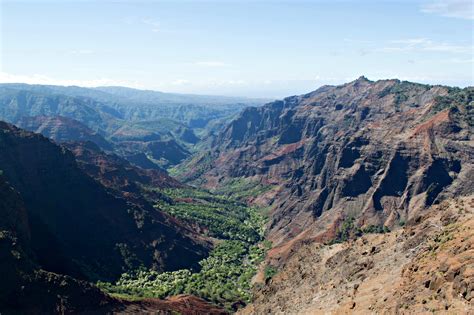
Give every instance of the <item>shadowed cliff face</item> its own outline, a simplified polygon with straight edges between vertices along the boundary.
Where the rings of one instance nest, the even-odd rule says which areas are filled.
[[[112,145],[102,136],[99,133],[95,132],[80,122],[69,118],[58,116],[36,116],[34,117],[23,117],[15,124],[20,128],[37,133],[38,133],[59,143],[67,141],[90,141],[96,144],[104,150],[112,150]]]
[[[100,314],[120,312],[133,313],[148,312],[193,314],[197,312],[201,314],[226,314],[223,310],[197,297],[184,295],[171,298],[166,300],[150,299],[134,302],[123,300],[109,296],[90,283],[75,279],[69,276],[43,270],[36,260],[37,254],[32,246],[32,238],[39,236],[30,227],[28,212],[20,194],[6,181],[4,176],[0,175],[0,269],[2,273],[2,278],[0,282],[0,311],[7,314],[56,314],[83,313]]]
[[[152,205],[168,197],[166,197],[156,189],[173,188],[181,188],[185,186],[171,177],[164,170],[154,169],[143,169],[132,164],[120,156],[103,152],[98,146],[91,142],[70,142],[62,144],[73,153],[80,169],[88,175],[100,182],[104,186],[108,188],[116,194],[146,209],[150,212],[156,212]],[[180,223],[174,224],[178,227]]]
[[[123,158],[117,155],[103,152],[98,146],[91,142],[70,142],[62,144],[73,153],[81,169],[94,178],[98,179],[104,186],[113,188],[119,191],[134,193],[140,191],[139,185],[158,188],[174,188],[183,187],[183,184],[172,178],[164,170],[154,169],[143,169],[132,164]]]
[[[203,155],[190,164],[184,178],[204,180],[209,189],[220,185],[230,177],[248,177],[276,187],[267,194],[272,194],[272,198],[266,198],[273,209],[268,229],[270,239],[277,245],[289,240],[313,238],[324,241],[334,237],[331,229],[348,218],[355,218],[358,226],[385,225],[391,228],[410,218],[415,211],[450,197],[472,193],[474,150],[472,144],[473,112],[472,101],[474,92],[472,88],[461,89],[388,80],[373,82],[362,77],[355,81],[341,86],[326,86],[306,95],[295,96],[268,104],[260,108],[247,108],[214,141],[216,150],[207,157],[208,165],[203,167]],[[195,169],[200,169],[202,174],[196,174]]]
[[[0,167],[4,177],[14,189],[20,193],[28,217],[31,249],[39,266],[46,270],[91,280],[104,279],[113,279],[130,268],[136,268],[142,265],[157,270],[172,270],[197,266],[197,262],[207,254],[207,245],[194,238],[193,233],[180,226],[179,222],[145,204],[137,203],[108,189],[84,173],[78,166],[72,153],[54,144],[42,136],[23,131],[5,123],[0,123]]]
[[[8,313],[16,313],[20,310],[29,313],[60,313],[67,310],[72,311],[100,310],[113,301],[98,289],[83,281],[79,281],[67,276],[55,274],[40,270],[39,266],[34,260],[35,254],[31,247],[31,238],[36,236],[31,230],[27,211],[20,194],[5,181],[5,177],[0,174],[0,268],[2,272],[2,280],[0,284],[0,309]]]

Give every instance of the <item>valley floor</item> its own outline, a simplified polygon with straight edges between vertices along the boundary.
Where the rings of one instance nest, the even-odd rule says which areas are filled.
[[[202,234],[213,239],[215,243],[214,248],[208,257],[200,262],[201,270],[185,269],[161,273],[150,270],[140,269],[123,274],[117,282],[113,283],[99,282],[98,286],[106,292],[117,298],[134,301],[125,309],[141,309],[146,310],[168,305],[176,305],[176,300],[183,301],[183,305],[189,304],[191,308],[183,312],[193,311],[194,305],[202,305],[202,309],[206,309],[206,303],[203,299],[218,306],[215,309],[208,304],[208,311],[221,310],[234,311],[250,302],[252,298],[252,279],[256,273],[258,266],[264,259],[265,253],[269,246],[263,239],[265,218],[260,213],[259,209],[249,207],[237,200],[221,194],[212,194],[206,191],[190,188],[183,189],[168,189],[161,192],[167,196],[156,206],[188,224]],[[166,299],[159,300],[153,298]]]

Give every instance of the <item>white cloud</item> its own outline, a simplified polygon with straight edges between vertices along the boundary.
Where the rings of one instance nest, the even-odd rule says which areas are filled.
[[[403,52],[416,51],[435,52],[458,53],[465,53],[473,51],[473,45],[457,45],[449,43],[441,42],[436,42],[426,38],[413,38],[409,39],[404,39],[387,41],[389,45],[378,50],[385,52]]]
[[[435,1],[431,1],[422,5],[420,10],[425,13],[437,14],[445,17],[449,17],[467,19],[474,19],[474,9],[472,0],[439,0]]]
[[[139,83],[130,81],[116,80],[106,78],[102,78],[89,80],[85,80],[57,79],[53,78],[43,75],[39,74],[23,75],[12,74],[4,72],[0,72],[0,83],[17,83],[36,84],[53,85],[72,86],[70,85],[86,87],[109,86],[126,86],[136,88],[143,88]]]
[[[160,32],[161,28],[160,27],[160,23],[154,19],[146,18],[147,19],[142,19],[142,23],[146,24],[147,25],[152,27],[151,31],[154,32]]]
[[[224,67],[228,65],[228,64],[225,63],[220,61],[198,61],[193,64],[199,66],[212,67]]]

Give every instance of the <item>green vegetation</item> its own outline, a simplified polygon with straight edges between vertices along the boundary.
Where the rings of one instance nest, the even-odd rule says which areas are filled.
[[[433,107],[433,111],[438,112],[450,107],[458,105],[463,105],[471,103],[474,99],[474,90],[470,89],[462,89],[456,87],[452,88],[448,88],[449,95],[441,96],[437,96],[435,99],[435,103]]]
[[[387,233],[391,231],[385,226],[370,225],[364,228],[358,227],[355,223],[355,219],[352,217],[348,217],[343,221],[338,230],[336,237],[328,243],[329,245],[337,243],[341,243],[361,236],[364,234],[377,233]]]
[[[222,195],[228,196],[235,199],[240,200],[250,197],[255,197],[260,195],[270,190],[272,186],[267,186],[263,185],[258,182],[249,179],[243,178],[235,178],[230,181],[224,186],[216,190],[215,192]]]
[[[251,301],[251,279],[256,274],[258,266],[264,259],[266,251],[271,247],[271,242],[263,240],[265,218],[258,209],[249,207],[228,196],[215,194],[202,190],[188,188],[184,189],[167,189],[160,192],[167,196],[156,206],[172,215],[190,223],[197,224],[206,230],[209,235],[220,240],[208,257],[200,262],[201,269],[198,273],[188,269],[161,273],[151,270],[137,269],[133,272],[122,274],[121,278],[114,284],[99,281],[98,286],[103,290],[113,295],[123,298],[133,299],[151,297],[162,298],[179,294],[192,294],[200,297],[231,310],[234,304],[247,303]]]
[[[264,277],[266,281],[272,278],[278,271],[275,266],[267,265],[264,270]]]
[[[419,89],[429,90],[430,85],[421,84],[413,83],[407,81],[403,81],[399,83],[392,86],[387,87],[377,94],[381,98],[391,94],[394,96],[394,104],[397,111],[399,110],[400,105],[408,100],[410,96],[414,94],[414,89],[418,90]],[[412,106],[416,106],[416,104],[406,104]]]
[[[212,152],[208,151],[196,154],[192,159],[179,164],[176,166],[168,169],[168,171],[171,176],[179,178],[182,181],[187,183],[197,181],[195,180],[201,181],[200,176],[207,171],[212,167],[212,163],[215,156]],[[191,168],[192,170],[192,175],[187,174]]]
[[[381,234],[390,232],[389,228],[387,226],[373,225],[368,225],[370,226],[361,229],[362,234],[377,233]]]
[[[461,119],[466,121],[469,126],[474,126],[474,88],[467,88],[463,89],[455,88],[450,88],[450,94],[444,96],[440,96],[436,97],[434,107],[433,105],[432,112],[437,113],[446,109],[452,109],[454,114],[456,114]]]
[[[209,236],[222,239],[239,240],[254,243],[259,241],[263,232],[264,219],[258,209],[247,206],[226,196],[215,195],[205,191],[194,189],[170,189],[162,192],[173,200],[172,203],[164,201],[157,205],[162,210],[180,219],[191,223],[195,223],[208,229]]]
[[[113,294],[127,295],[131,296],[164,298],[170,296],[180,294],[193,294],[204,298],[214,303],[230,308],[232,304],[238,301],[248,303],[251,299],[251,280],[257,269],[257,264],[263,260],[265,253],[264,249],[256,245],[249,245],[241,241],[224,241],[216,247],[208,258],[200,262],[202,269],[197,273],[193,273],[189,270],[181,270],[173,272],[158,273],[154,271],[139,270],[134,274],[123,274],[114,286],[107,283],[98,283],[99,287]]]
[[[442,248],[447,245],[446,244],[446,243],[454,239],[453,232],[460,227],[456,224],[452,224],[452,223],[446,226],[444,230],[433,238],[428,246],[430,253],[431,254],[435,256],[437,253],[438,249]]]

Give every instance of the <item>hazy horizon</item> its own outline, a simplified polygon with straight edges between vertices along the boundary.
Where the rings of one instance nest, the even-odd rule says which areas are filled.
[[[154,89],[132,87],[128,86],[114,85],[83,86],[79,85],[70,85],[39,83],[15,82],[6,82],[0,81],[0,84],[25,84],[29,85],[52,86],[70,87],[89,88],[93,89],[108,88],[128,88],[136,90],[156,92],[169,94],[188,95],[204,96],[219,97],[240,98],[257,99],[266,100],[279,99],[295,95],[301,95],[309,93],[316,90],[321,87],[325,85],[325,84],[315,86],[315,87],[310,90],[302,92],[298,94],[291,94],[280,96],[257,96],[235,95],[211,94],[194,93],[180,92],[172,92]],[[467,87],[474,87],[474,85],[459,86],[453,85],[448,85],[433,83],[429,85],[436,85],[456,87],[462,88]],[[369,81],[388,80],[400,80],[397,78],[390,78],[374,80],[363,75],[357,77],[366,77]],[[336,86],[341,85],[352,82],[358,78],[355,78],[344,82],[332,84],[326,84]],[[421,82],[409,81],[415,83],[423,83]]]
[[[473,10],[471,1],[459,0],[405,1],[239,1],[214,2],[210,1],[141,1],[137,3],[130,1],[17,1],[2,1],[0,83],[10,82],[90,87],[99,86],[119,86],[173,93],[269,98],[279,98],[306,93],[326,84],[337,85],[352,81],[363,74],[371,80],[386,79],[397,79],[423,83],[464,87],[473,85]]]

